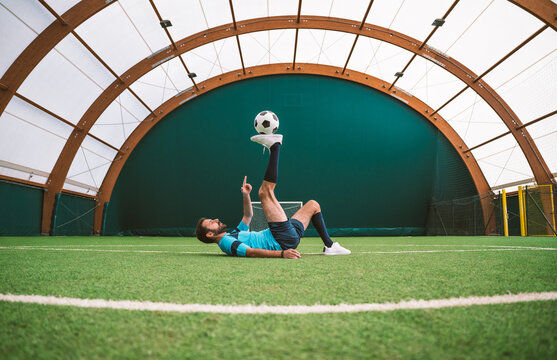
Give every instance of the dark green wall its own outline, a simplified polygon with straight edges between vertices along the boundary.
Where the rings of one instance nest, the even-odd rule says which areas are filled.
[[[0,236],[37,236],[41,234],[41,226],[43,195],[44,190],[37,187],[0,180]],[[53,229],[50,235],[93,235],[94,214],[95,200],[88,198],[67,194],[59,194],[57,198],[53,216]]]
[[[321,203],[328,227],[335,229],[364,229],[359,233],[392,234],[418,234],[424,232],[428,203],[433,199],[448,199],[457,196],[469,196],[476,193],[466,168],[446,139],[420,115],[394,98],[364,86],[343,80],[309,75],[283,75],[241,81],[218,89],[190,101],[168,115],[149,132],[138,145],[122,169],[107,209],[105,234],[112,234],[134,229],[138,233],[163,233],[169,229],[186,229],[186,233],[194,227],[199,217],[218,217],[228,225],[235,225],[241,218],[242,206],[239,188],[245,174],[254,188],[251,199],[257,201],[257,191],[267,163],[268,153],[262,154],[262,147],[248,140],[254,134],[253,119],[260,110],[273,110],[281,120],[279,132],[285,136],[280,159],[279,181],[276,191],[277,198],[282,201],[315,199]]]
[[[40,235],[43,197],[43,189],[17,184],[0,180],[0,236],[36,235]]]

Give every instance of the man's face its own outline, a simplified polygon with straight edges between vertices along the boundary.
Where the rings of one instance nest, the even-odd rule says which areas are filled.
[[[207,230],[211,232],[215,235],[222,234],[220,233],[226,232],[227,225],[223,223],[218,219],[207,219],[203,221],[203,225]]]

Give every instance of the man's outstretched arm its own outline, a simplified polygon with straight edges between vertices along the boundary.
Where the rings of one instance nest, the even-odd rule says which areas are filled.
[[[301,257],[300,253],[293,249],[288,249],[283,251],[248,248],[246,251],[246,256],[249,257],[272,258],[278,258],[282,257],[290,259],[297,259]]]
[[[250,195],[251,189],[252,191],[252,186],[246,182],[247,180],[247,176],[245,176],[241,190],[243,198],[243,215],[242,222],[247,225],[249,226],[253,216],[253,210]]]

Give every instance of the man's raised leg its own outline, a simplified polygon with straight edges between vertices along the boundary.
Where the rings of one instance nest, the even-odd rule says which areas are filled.
[[[270,151],[270,155],[269,162],[266,169],[263,182],[259,190],[259,196],[262,206],[263,211],[268,222],[280,222],[288,220],[288,219],[282,207],[276,198],[274,192],[278,178],[278,167],[281,143],[277,142],[269,147]]]

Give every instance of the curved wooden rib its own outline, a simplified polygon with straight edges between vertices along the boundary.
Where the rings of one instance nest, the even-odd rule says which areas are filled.
[[[314,16],[301,17],[300,23],[296,23],[296,16],[277,17],[253,19],[240,22],[236,30],[229,24],[192,35],[178,42],[176,49],[171,47],[149,58],[145,58],[122,75],[124,85],[117,79],[100,95],[83,116],[76,129],[69,138],[56,163],[47,183],[49,187],[43,202],[43,232],[48,232],[55,196],[62,188],[71,163],[83,140],[97,119],[103,112],[126,88],[155,67],[179,55],[203,45],[229,37],[259,31],[297,28],[330,30],[357,34],[393,44],[433,62],[447,70],[477,92],[496,112],[512,133],[528,161],[536,180],[540,184],[552,183],[554,180],[538,149],[525,128],[517,129],[522,124],[516,115],[497,93],[482,80],[474,82],[478,76],[457,61],[426,46],[422,47],[420,42],[408,36],[380,27],[368,24],[360,30],[358,22],[349,20]],[[159,116],[165,110],[161,109],[154,113]],[[201,89],[195,94],[202,94],[207,90]],[[430,108],[421,111],[431,113]],[[240,76],[247,76],[240,72]]]
[[[344,75],[339,72],[337,67],[314,64],[297,64],[296,69],[291,69],[289,64],[273,64],[247,68],[247,76],[237,76],[242,73],[241,69],[217,76],[198,84],[204,90],[203,94],[220,87],[231,83],[257,77],[281,74],[308,74],[325,76],[352,81],[375,89],[390,95],[415,110],[436,127],[450,142],[461,157],[472,177],[477,190],[479,194],[490,194],[490,188],[479,166],[473,156],[469,153],[464,153],[467,149],[466,145],[453,128],[440,116],[430,117],[423,110],[433,111],[430,107],[415,97],[402,92],[392,92],[387,90],[389,84],[379,79],[363,73],[352,71]],[[152,127],[190,98],[198,96],[195,91],[190,91],[177,96],[173,97],[156,109],[155,113],[162,114],[156,118],[149,116],[135,129],[122,146],[126,153],[116,156],[107,173],[98,193],[98,200],[100,204],[95,213],[95,233],[100,235],[104,204],[108,202],[120,172],[131,153],[144,136],[149,132]],[[484,211],[486,223],[490,212],[486,201]]]

